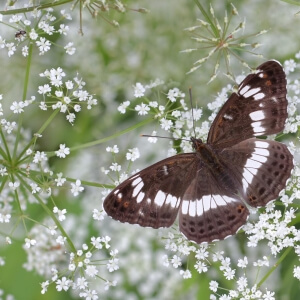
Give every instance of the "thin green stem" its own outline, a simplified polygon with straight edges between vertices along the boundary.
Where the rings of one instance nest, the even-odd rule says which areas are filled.
[[[219,37],[219,35],[218,31],[213,22],[209,16],[206,12],[203,7],[198,0],[194,0],[195,3],[198,7],[206,20],[210,25],[216,37]]]
[[[292,0],[282,0],[280,1],[285,2],[289,4],[300,6],[300,2]]]
[[[82,149],[90,147],[101,144],[108,141],[116,138],[124,134],[136,129],[145,125],[153,120],[153,118],[149,118],[145,120],[126,129],[118,132],[117,133],[105,138],[101,139],[91,142],[76,146],[70,148],[70,151],[74,151],[80,149]]]
[[[76,249],[71,239],[65,231],[56,217],[52,210],[50,210],[46,204],[44,202],[37,194],[33,194],[33,195],[40,205],[43,208],[47,215],[49,215],[56,225],[64,237],[66,237],[67,242],[71,249],[71,251],[75,253],[76,251]],[[30,192],[31,192],[31,189],[27,182],[20,176],[18,176],[19,179],[23,186]]]
[[[49,3],[44,4],[40,5],[32,6],[24,8],[18,9],[14,9],[10,10],[0,11],[0,14],[5,15],[11,15],[23,13],[30,12],[36,10],[42,10],[48,8],[57,6],[65,4],[71,2],[75,1],[73,0],[61,0],[61,1]]]
[[[280,264],[286,257],[288,254],[288,253],[294,248],[290,247],[286,249],[279,259],[274,265],[266,274],[260,281],[257,285],[258,289],[265,281],[273,272]]]
[[[58,109],[54,111],[53,112],[42,126],[38,131],[37,134],[41,134],[47,127],[52,121],[57,114],[58,114],[59,110]],[[24,154],[27,150],[32,144],[36,138],[35,135],[19,155],[17,159],[19,161]]]
[[[26,100],[28,87],[29,81],[30,70],[31,66],[32,58],[32,54],[33,50],[32,43],[30,43],[29,46],[27,62],[24,84],[23,89],[23,94],[22,99],[23,101]],[[19,115],[18,124],[18,128],[16,134],[15,145],[14,143],[13,158],[15,159],[17,155],[18,144],[20,140],[21,132],[23,121],[23,114],[21,114]]]

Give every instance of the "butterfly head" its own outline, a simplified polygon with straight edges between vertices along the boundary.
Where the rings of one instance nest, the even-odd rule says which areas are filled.
[[[197,139],[193,137],[191,137],[191,141],[193,149],[194,149],[196,152],[198,148],[199,150],[199,146],[200,148],[202,144],[203,146],[203,141],[201,139]]]

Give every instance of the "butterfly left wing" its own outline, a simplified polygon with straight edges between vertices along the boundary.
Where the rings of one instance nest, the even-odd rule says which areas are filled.
[[[123,182],[118,186],[108,195],[104,201],[103,206],[107,214],[113,218],[122,222],[127,222],[133,224],[138,224],[144,227],[151,227],[155,228],[164,227],[170,227],[175,221],[185,189],[195,176],[196,170],[202,166],[196,163],[196,153],[184,153],[168,158],[156,163],[132,176]]]
[[[212,144],[218,148],[224,148],[238,143],[249,138],[256,136],[275,134],[282,131],[287,117],[286,83],[286,79],[284,71],[281,65],[275,61],[267,61],[258,67],[256,73],[248,75],[240,85],[237,93],[233,93],[226,102],[217,115],[210,129],[207,141],[208,144]]]

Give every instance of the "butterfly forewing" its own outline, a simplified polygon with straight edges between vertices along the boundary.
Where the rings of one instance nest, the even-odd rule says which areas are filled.
[[[134,224],[138,224],[145,227],[151,227],[155,228],[171,226],[175,221],[182,198],[185,191],[184,187],[187,188],[189,183],[195,176],[197,169],[201,167],[195,163],[196,153],[188,153],[174,156],[161,161],[145,169],[126,180],[122,183],[108,195],[104,202],[104,208],[108,215],[117,220]]]
[[[281,65],[275,61],[268,61],[258,67],[255,74],[248,75],[240,85],[237,93],[233,93],[221,109],[214,121],[210,129],[207,142],[214,145],[219,148],[224,148],[238,143],[251,137],[278,133],[283,130],[287,114],[286,85],[286,81],[285,74]]]
[[[237,93],[233,93],[217,115],[211,127],[206,144],[195,138],[190,139],[196,152],[176,155],[161,161],[141,171],[123,182],[110,193],[105,200],[103,206],[108,215],[117,220],[124,222],[157,228],[171,226],[174,222],[178,213],[180,230],[187,238],[198,243],[222,239],[233,234],[245,223],[249,213],[247,205],[255,207],[265,206],[268,202],[277,198],[280,192],[284,188],[293,168],[293,158],[286,146],[278,142],[258,139],[254,136],[273,134],[282,131],[287,115],[286,84],[285,74],[281,65],[275,61],[269,61],[257,67],[257,72],[246,77],[239,87]]]

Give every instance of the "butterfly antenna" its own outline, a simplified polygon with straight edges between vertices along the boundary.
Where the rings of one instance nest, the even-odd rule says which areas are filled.
[[[189,89],[190,102],[191,108],[192,120],[194,135],[196,138],[195,123],[194,118],[193,107],[192,94],[192,90],[190,86]]]
[[[150,135],[142,134],[139,136],[144,137],[148,137],[159,138],[173,140],[185,140],[187,139],[181,138],[177,138],[162,136],[154,135]],[[187,141],[189,141],[188,139]]]

